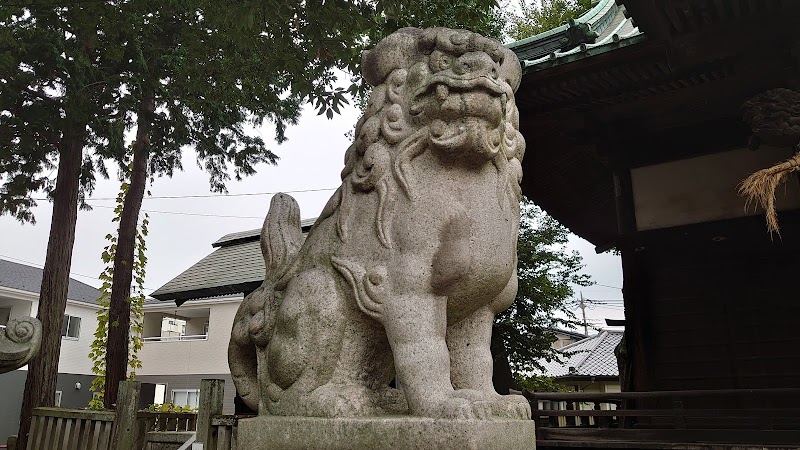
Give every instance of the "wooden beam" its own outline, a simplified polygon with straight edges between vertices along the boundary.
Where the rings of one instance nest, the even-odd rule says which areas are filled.
[[[216,379],[202,379],[201,384],[197,424],[197,438],[196,442],[206,445],[210,448],[210,444],[214,437],[213,434],[212,418],[222,414],[224,395],[224,380]]]

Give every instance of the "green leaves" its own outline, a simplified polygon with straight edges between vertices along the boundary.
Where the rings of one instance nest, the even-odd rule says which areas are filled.
[[[576,323],[574,315],[569,308],[568,302],[574,294],[572,286],[586,286],[591,283],[588,275],[581,273],[583,266],[580,255],[566,250],[569,234],[568,230],[524,197],[521,206],[521,219],[518,240],[518,270],[519,284],[517,298],[510,308],[496,316],[492,341],[495,354],[506,353],[516,378],[527,378],[533,369],[538,368],[537,360],[542,357],[549,360],[559,357],[550,345],[555,339],[552,328],[569,326]]]
[[[89,390],[97,394],[89,403],[89,409],[104,409],[105,366],[109,327],[119,327],[119,321],[109,322],[109,312],[114,271],[113,267],[118,237],[112,234],[106,234],[106,240],[110,243],[105,248],[101,256],[103,261],[107,266],[98,279],[104,282],[99,289],[101,296],[97,299],[100,308],[97,312],[97,327],[94,333],[94,339],[90,347],[89,357],[93,362],[92,371],[96,376]],[[129,379],[135,379],[137,369],[142,369],[142,362],[137,355],[143,346],[142,334],[144,329],[143,325],[144,283],[147,261],[145,239],[148,233],[149,215],[144,214],[136,233],[135,258],[132,265],[133,275],[133,285],[129,299],[131,306],[131,323],[129,331],[128,359]],[[111,223],[119,222],[125,197],[130,187],[129,182],[123,181],[120,185],[120,191],[116,201],[115,216]],[[129,176],[130,170],[125,173]]]

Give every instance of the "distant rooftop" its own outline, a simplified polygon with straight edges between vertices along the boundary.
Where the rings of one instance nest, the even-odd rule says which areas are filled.
[[[151,296],[162,301],[173,300],[179,305],[188,300],[226,295],[248,293],[256,289],[264,280],[266,269],[260,247],[261,228],[226,234],[212,244],[214,251],[153,292]],[[301,229],[306,233],[315,224],[316,218],[301,220]]]
[[[39,294],[43,275],[43,270],[33,266],[22,264],[0,259],[0,287],[4,287]],[[99,291],[95,288],[79,281],[69,278],[68,299],[89,304],[96,305],[99,297]]]
[[[616,357],[613,351],[622,339],[623,331],[605,330],[595,335],[561,348],[559,352],[570,354],[563,358],[563,362],[552,361],[548,362],[544,360],[539,362],[545,367],[544,375],[555,378],[590,377],[618,377],[619,375]]]
[[[584,334],[573,330],[568,330],[560,328],[554,327],[550,328],[549,329],[554,333],[560,333],[579,340],[584,339],[588,336]]]
[[[534,72],[588,57],[639,42],[645,37],[635,25],[632,18],[628,17],[624,6],[619,4],[614,0],[600,0],[588,11],[579,17],[555,28],[506,45],[510,49],[516,53],[522,65],[524,73]]]

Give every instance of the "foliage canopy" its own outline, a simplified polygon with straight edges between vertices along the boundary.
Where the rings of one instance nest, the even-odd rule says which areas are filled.
[[[523,197],[518,246],[518,269],[519,285],[516,299],[510,308],[496,316],[492,344],[496,354],[506,353],[515,378],[527,378],[532,369],[542,369],[536,361],[541,358],[549,360],[558,358],[558,353],[550,346],[555,339],[554,328],[571,326],[577,324],[569,302],[574,294],[573,286],[586,286],[590,284],[589,276],[580,272],[583,266],[581,256],[575,251],[570,252],[566,249],[569,233],[567,229],[528,200]]]

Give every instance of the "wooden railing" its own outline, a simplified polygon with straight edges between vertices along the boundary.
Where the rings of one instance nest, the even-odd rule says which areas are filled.
[[[212,432],[207,447],[210,450],[237,450],[238,426],[238,416],[218,416],[213,418],[211,422],[212,426]]]
[[[533,417],[537,424],[537,442],[539,446],[560,445],[569,442],[607,442],[632,441],[642,443],[669,442],[694,443],[716,443],[800,445],[800,388],[774,389],[634,392],[626,393],[525,393],[534,408]]]
[[[153,445],[147,446],[157,441],[160,443],[173,443],[181,439],[181,443],[185,442],[192,433],[196,431],[198,413],[178,412],[168,412],[138,411],[136,416],[137,424],[136,428],[137,434],[135,448],[138,449],[150,450]]]

